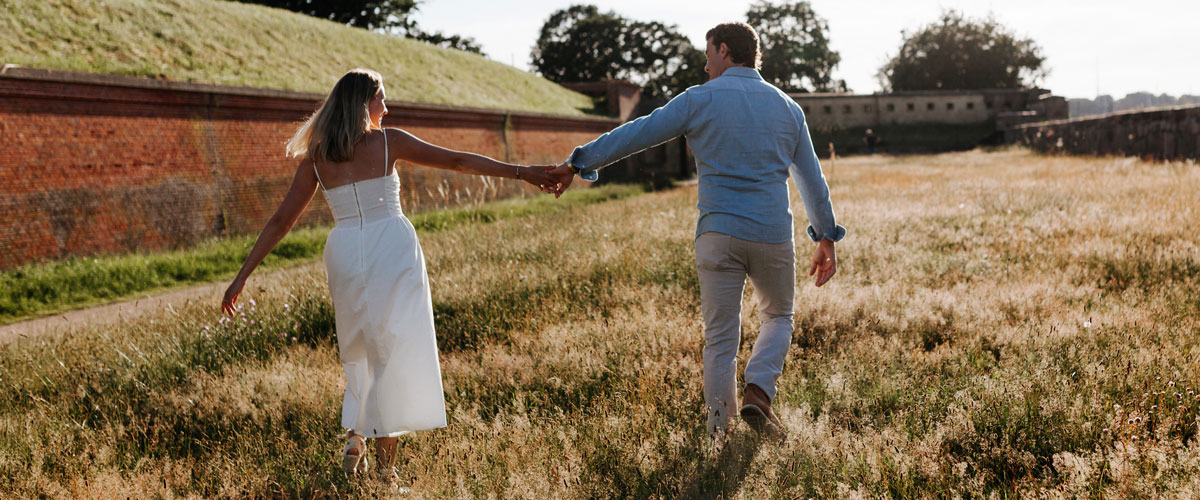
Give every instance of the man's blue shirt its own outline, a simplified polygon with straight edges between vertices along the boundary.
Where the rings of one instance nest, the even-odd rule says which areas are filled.
[[[692,87],[650,114],[627,123],[574,150],[567,162],[579,168],[581,178],[593,181],[598,178],[597,170],[632,154],[684,135],[697,161],[699,199],[696,235],[714,231],[747,240],[766,243],[780,243],[792,240],[793,224],[787,185],[789,170],[802,197],[810,223],[807,232],[815,242],[825,237],[837,242],[845,235],[845,229],[836,223],[830,200],[828,187],[812,145],[802,109],[787,95],[762,79],[757,70],[734,66],[706,84]]]

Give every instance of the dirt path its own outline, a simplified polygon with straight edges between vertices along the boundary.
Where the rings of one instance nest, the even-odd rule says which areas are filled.
[[[116,303],[68,312],[51,316],[0,326],[0,344],[4,344],[18,338],[26,338],[55,331],[55,330],[84,323],[91,324],[104,324],[134,318],[148,311],[157,310],[168,305],[179,308],[190,302],[201,301],[212,301],[214,311],[218,310],[220,295],[228,283],[210,283],[167,292],[155,295],[148,295]]]

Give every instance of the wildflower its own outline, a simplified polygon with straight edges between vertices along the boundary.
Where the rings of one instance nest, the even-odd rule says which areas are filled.
[[[1173,387],[1175,386],[1175,382],[1173,381],[1169,381],[1168,383],[1168,387]]]
[[[248,301],[251,306],[256,306],[256,301],[252,298]]]
[[[298,322],[295,322],[293,326],[293,329],[298,329],[300,325]]]
[[[1176,398],[1177,399],[1181,399],[1182,395],[1183,394],[1178,393],[1174,393],[1174,395]]]
[[[294,342],[298,341],[297,340],[297,337],[293,336],[292,338],[291,336],[291,340]]]
[[[284,303],[283,306],[286,309],[290,309],[290,305],[288,303]]]
[[[1152,411],[1158,408],[1157,405],[1152,405],[1151,408]]]
[[[1089,321],[1084,321],[1083,326],[1085,328],[1090,328],[1091,326],[1091,322]]]
[[[224,316],[220,318],[219,323],[219,324],[223,324],[229,320],[229,318]]]
[[[1139,417],[1135,417],[1134,420],[1135,423],[1141,423],[1141,418]]]

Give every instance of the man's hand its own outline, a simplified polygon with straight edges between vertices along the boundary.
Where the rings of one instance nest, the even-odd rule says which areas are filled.
[[[836,259],[833,240],[827,239],[823,239],[818,245],[812,259],[812,263],[809,273],[810,277],[816,273],[815,286],[820,287],[836,274]]]
[[[518,175],[520,179],[534,186],[547,193],[554,193],[558,190],[557,186],[558,182],[556,178],[550,176],[548,172],[557,167],[556,165],[537,165],[535,166],[526,166],[518,167],[519,171]]]
[[[557,185],[556,190],[547,192],[553,192],[557,199],[571,184],[575,176],[569,167],[567,163],[563,163],[555,168],[548,171],[549,176],[554,179]]]

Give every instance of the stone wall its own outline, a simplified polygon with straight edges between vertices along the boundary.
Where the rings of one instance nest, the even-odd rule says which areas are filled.
[[[1095,155],[1125,155],[1160,160],[1200,159],[1200,106],[1179,107],[1114,113],[1093,117],[1033,123],[1019,126],[1008,131],[1007,141],[1027,145],[1039,151]]]
[[[810,129],[819,130],[859,127],[873,127],[883,125],[898,125],[936,123],[967,124],[987,121],[989,117],[982,93],[940,92],[933,93],[875,94],[865,95],[843,94],[791,94],[792,98],[801,106]]]
[[[810,130],[830,130],[887,126],[892,125],[922,125],[945,124],[972,125],[987,122],[996,124],[1000,129],[1023,120],[1041,121],[1068,118],[1067,101],[1043,89],[980,89],[976,90],[931,91],[910,91],[876,94],[822,93],[796,93],[790,95],[804,110]]]
[[[297,161],[284,156],[284,143],[319,103],[320,95],[12,68],[0,72],[0,224],[0,269],[61,257],[185,247],[214,236],[257,232],[277,207],[297,168]],[[620,124],[615,118],[566,117],[390,102],[384,126],[401,127],[429,142],[520,163],[558,163],[573,149]],[[537,191],[516,180],[473,176],[397,162],[405,211],[414,212],[517,195],[533,195]],[[300,224],[327,223],[331,218],[320,193],[303,215]]]

